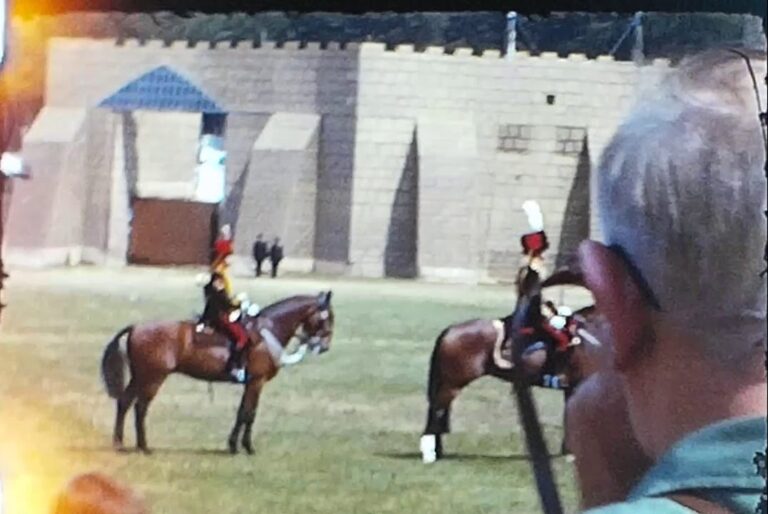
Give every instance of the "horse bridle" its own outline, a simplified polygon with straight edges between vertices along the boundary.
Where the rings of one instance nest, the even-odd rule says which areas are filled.
[[[321,321],[321,327],[317,332],[311,335],[307,333],[306,326],[307,322],[303,322],[299,327],[295,335],[299,340],[299,345],[307,345],[311,351],[317,348],[319,348],[322,341],[328,339],[332,334],[330,310],[330,306],[325,307],[320,307],[316,312]]]

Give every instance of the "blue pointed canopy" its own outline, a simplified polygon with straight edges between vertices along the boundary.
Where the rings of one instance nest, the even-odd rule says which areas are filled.
[[[124,86],[115,93],[101,102],[99,106],[121,111],[140,110],[180,111],[190,112],[221,113],[226,112],[219,105],[188,80],[167,66],[161,66],[148,72]]]

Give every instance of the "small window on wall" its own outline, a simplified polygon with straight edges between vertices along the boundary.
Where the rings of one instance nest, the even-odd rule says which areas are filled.
[[[586,130],[582,127],[561,127],[557,127],[556,142],[557,146],[556,149],[557,153],[567,155],[577,155],[581,153],[584,143],[584,139],[586,135]]]
[[[203,113],[202,118],[202,126],[201,135],[210,135],[223,137],[226,129],[226,114],[220,113]]]
[[[521,153],[526,152],[529,148],[529,143],[531,139],[531,127],[527,125],[503,124],[499,126],[497,151],[502,152],[514,152]]]

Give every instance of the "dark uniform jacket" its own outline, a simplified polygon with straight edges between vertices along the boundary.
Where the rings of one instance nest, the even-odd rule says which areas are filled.
[[[279,245],[272,245],[270,252],[270,258],[272,262],[278,262],[282,260],[284,256],[283,247]]]
[[[267,258],[269,254],[268,249],[267,243],[263,241],[256,241],[253,246],[253,256],[256,261],[261,261]]]
[[[205,323],[215,327],[221,324],[221,315],[228,316],[231,311],[236,308],[227,294],[225,290],[219,290],[208,284],[204,289],[206,300],[205,308],[202,315],[201,320]]]

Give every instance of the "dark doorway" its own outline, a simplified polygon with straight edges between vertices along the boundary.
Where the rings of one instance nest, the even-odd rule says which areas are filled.
[[[128,260],[131,264],[160,265],[205,265],[209,263],[211,246],[216,224],[216,205],[212,204],[179,200],[135,199],[133,203],[133,213]]]
[[[201,135],[211,135],[220,137],[224,136],[226,129],[226,124],[227,116],[223,113],[203,113],[202,120]]]

